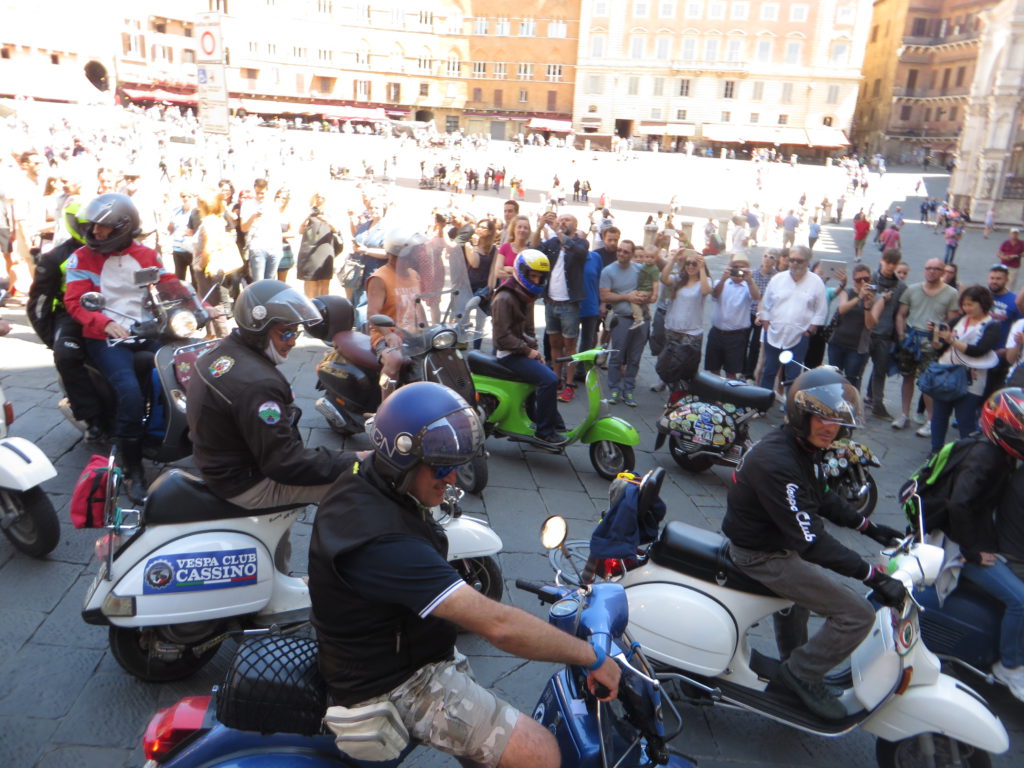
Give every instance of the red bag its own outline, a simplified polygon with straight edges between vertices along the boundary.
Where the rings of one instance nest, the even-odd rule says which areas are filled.
[[[105,506],[109,458],[103,455],[93,455],[80,475],[73,492],[69,510],[72,523],[77,528],[104,528],[103,511]]]

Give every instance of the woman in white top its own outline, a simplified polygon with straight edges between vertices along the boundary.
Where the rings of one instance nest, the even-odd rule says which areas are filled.
[[[666,340],[696,347],[699,351],[703,343],[704,324],[704,303],[706,296],[712,292],[710,277],[703,257],[694,249],[680,249],[662,270],[661,282],[668,287],[670,298],[665,317]]]
[[[999,323],[994,321],[989,314],[994,302],[990,289],[981,285],[972,285],[962,290],[959,301],[963,315],[951,328],[940,326],[935,332],[938,342],[946,347],[939,358],[938,363],[961,365],[967,367],[968,385],[967,392],[953,401],[942,401],[933,398],[931,425],[931,451],[936,453],[944,445],[950,414],[956,412],[958,430],[962,439],[978,429],[978,419],[990,369],[999,362],[995,350],[999,340]]]

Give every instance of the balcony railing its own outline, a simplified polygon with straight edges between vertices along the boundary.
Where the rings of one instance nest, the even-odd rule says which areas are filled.
[[[711,62],[702,60],[672,60],[671,67],[674,70],[683,70],[727,73],[746,74],[749,69],[747,62],[737,61],[715,61]]]
[[[980,33],[975,31],[952,34],[948,34],[940,37],[920,36],[904,36],[902,40],[903,46],[937,46],[958,43],[974,42],[980,39]]]
[[[893,96],[903,98],[929,98],[952,97],[960,97],[969,95],[969,86],[964,86],[955,87],[937,88],[932,89],[906,86],[893,86]]]

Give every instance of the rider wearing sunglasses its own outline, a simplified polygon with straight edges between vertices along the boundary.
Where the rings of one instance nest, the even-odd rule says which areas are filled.
[[[455,482],[455,468],[472,460],[483,448],[484,432],[476,412],[459,394],[435,382],[417,382],[401,387],[388,397],[367,427],[374,452],[337,480],[322,502],[315,521],[309,551],[309,581],[312,620],[319,643],[319,665],[334,704],[327,712],[329,725],[337,715],[350,733],[353,725],[382,731],[384,719],[401,724],[389,727],[397,741],[414,740],[452,754],[464,764],[510,768],[556,768],[560,762],[557,742],[545,729],[475,681],[466,659],[455,646],[458,626],[470,630],[501,649],[525,658],[578,664],[590,670],[590,679],[617,693],[619,672],[615,662],[593,647],[512,606],[491,600],[469,585],[447,561],[447,540],[428,509],[440,502],[447,486]]]
[[[309,448],[304,445],[297,426],[300,415],[288,381],[278,368],[294,347],[305,326],[317,325],[323,318],[310,300],[284,283],[274,280],[261,280],[245,288],[233,308],[238,328],[196,361],[189,387],[187,413],[196,464],[203,478],[212,491],[233,504],[252,509],[302,503],[318,503],[334,479],[352,463],[353,458],[325,447]],[[279,551],[279,568],[287,557]]]

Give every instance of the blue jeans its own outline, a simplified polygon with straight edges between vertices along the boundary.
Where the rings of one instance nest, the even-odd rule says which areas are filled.
[[[957,420],[957,427],[961,438],[967,437],[978,428],[978,421],[983,400],[983,396],[967,393],[955,401],[945,402],[933,398],[933,405],[931,423],[931,448],[934,453],[940,450],[945,443],[946,434],[948,429],[950,415],[955,412]]]
[[[106,340],[86,339],[86,348],[89,357],[101,371],[114,390],[117,400],[117,410],[115,424],[115,437],[124,438],[142,438],[144,430],[145,397],[135,372],[134,355],[140,351],[154,353],[160,348],[161,344],[155,340],[133,345],[122,343],[109,347]]]
[[[840,369],[845,377],[856,389],[860,390],[861,378],[868,359],[868,353],[860,353],[855,349],[841,346],[831,342],[828,346],[828,356],[829,364]]]
[[[1001,625],[1000,640],[1000,656],[1004,667],[1013,668],[1024,665],[1024,581],[1018,578],[1006,564],[1001,561],[992,566],[985,566],[967,562],[962,569],[962,577],[972,582],[1004,604],[1005,610]]]
[[[785,350],[774,347],[766,339],[764,343],[765,349],[764,358],[765,362],[761,380],[759,385],[764,388],[773,389],[775,377],[779,367],[779,354]],[[798,364],[804,361],[809,343],[809,336],[802,336],[796,345],[789,348],[793,355],[793,361],[786,366],[783,375],[784,388],[788,390],[788,385],[799,375],[802,370]]]
[[[545,438],[564,428],[557,406],[557,395],[559,380],[553,370],[540,361],[516,354],[497,359],[500,363],[525,380],[536,385],[534,396],[534,411],[531,415],[536,424],[535,434],[541,438]]]
[[[264,279],[277,279],[277,268],[282,256],[281,251],[270,251],[259,249],[249,249],[248,256],[250,273],[254,282]]]

